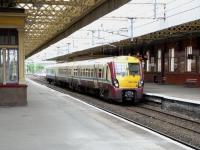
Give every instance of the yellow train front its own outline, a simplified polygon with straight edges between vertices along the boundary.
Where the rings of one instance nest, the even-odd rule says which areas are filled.
[[[115,100],[121,102],[130,101],[137,102],[141,100],[143,95],[143,84],[144,86],[143,75],[142,64],[140,60],[138,58],[129,56],[123,56],[119,57],[116,57],[110,67],[112,71],[111,73],[113,85],[114,86],[110,87],[110,97]]]

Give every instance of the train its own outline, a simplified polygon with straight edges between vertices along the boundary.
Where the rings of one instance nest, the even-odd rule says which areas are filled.
[[[119,102],[138,102],[142,100],[143,95],[144,77],[141,60],[139,58],[132,56],[117,56],[111,57],[94,59],[79,61],[70,62],[64,63],[60,63],[49,66],[46,69],[46,80],[50,83],[55,83],[63,85],[72,89],[80,92],[95,93],[100,97],[109,100]]]

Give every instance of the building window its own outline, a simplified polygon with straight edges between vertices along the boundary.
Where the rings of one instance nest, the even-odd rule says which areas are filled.
[[[158,56],[157,65],[157,71],[160,72],[161,72],[162,67],[161,66],[161,50],[159,48],[158,52]]]
[[[18,81],[18,49],[1,49],[0,52],[0,73],[1,71],[0,76],[0,83],[17,83]],[[5,77],[4,79],[4,75],[5,73]]]
[[[148,50],[146,53],[147,58],[146,63],[146,72],[150,72],[150,54]]]
[[[180,57],[179,60],[179,69],[181,73],[184,73],[185,71],[185,57]]]
[[[4,66],[3,55],[3,50],[0,49],[0,84],[3,83],[4,79],[3,78],[4,71],[4,67],[3,64]]]
[[[165,54],[164,61],[164,71],[167,72],[169,71],[169,59],[168,58],[169,54],[167,54],[169,53]]]
[[[16,29],[0,29],[0,45],[18,45],[18,33]]]
[[[188,46],[187,48],[186,46],[186,58],[187,62],[186,60],[187,64],[187,72],[195,72],[196,70],[196,58],[193,54],[192,46]]]
[[[175,70],[175,52],[174,48],[170,48],[172,49],[169,49],[169,70],[170,72],[174,72]]]
[[[156,66],[155,57],[151,57],[150,60],[151,64],[150,62],[150,69],[151,67],[150,71],[152,72],[156,72]]]
[[[187,66],[187,72],[191,72],[192,70],[192,48],[193,47],[189,46],[187,47],[186,48],[186,52]]]
[[[98,78],[102,78],[102,68],[101,70],[100,68],[98,74],[99,72],[98,77]]]

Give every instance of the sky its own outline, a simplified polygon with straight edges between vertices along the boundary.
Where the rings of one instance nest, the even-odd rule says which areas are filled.
[[[152,32],[166,28],[183,23],[198,19],[200,19],[200,0],[143,0],[141,3],[141,0],[133,0],[116,10],[104,16],[99,19],[75,32],[68,37],[54,44],[35,55],[29,58],[28,61],[39,62],[43,60],[58,56],[83,50],[88,48],[97,46],[102,45],[109,45],[113,42],[133,37],[135,37]],[[157,2],[155,6],[155,1]]]

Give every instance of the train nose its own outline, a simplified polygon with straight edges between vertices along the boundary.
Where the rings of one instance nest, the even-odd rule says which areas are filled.
[[[118,87],[123,88],[137,88],[138,87],[138,83],[140,80],[140,76],[136,75],[134,76],[127,76],[118,78],[119,84],[120,86]]]

